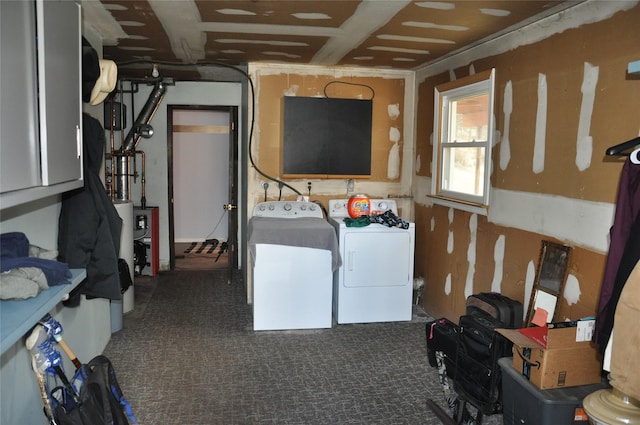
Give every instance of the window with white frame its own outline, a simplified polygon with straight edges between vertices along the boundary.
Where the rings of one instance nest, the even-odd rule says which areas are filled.
[[[435,106],[433,159],[434,163],[432,185],[432,194],[434,202],[474,212],[485,214],[489,203],[491,160],[491,150],[493,137],[494,69],[435,87]]]

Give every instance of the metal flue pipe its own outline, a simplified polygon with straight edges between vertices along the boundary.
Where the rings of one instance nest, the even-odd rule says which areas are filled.
[[[166,91],[166,84],[161,81],[158,81],[155,86],[148,99],[126,137],[120,150],[124,152],[134,151],[141,137],[137,132],[141,125],[148,125],[151,121]]]
[[[128,155],[120,152],[113,153],[113,159],[117,168],[115,171],[115,189],[114,193],[115,199],[123,201],[130,201],[130,186],[129,163],[129,159]]]
[[[167,85],[163,81],[158,81],[155,86],[148,99],[123,142],[122,147],[116,152],[114,152],[114,159],[117,163],[117,175],[115,179],[115,195],[116,199],[126,201],[130,200],[130,178],[133,174],[130,171],[130,159],[136,155],[136,147],[142,136],[138,132],[141,126],[148,125],[151,121],[156,112],[165,93]],[[145,198],[144,191],[141,197]]]

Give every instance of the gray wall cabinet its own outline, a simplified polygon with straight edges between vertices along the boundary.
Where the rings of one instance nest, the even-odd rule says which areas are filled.
[[[81,21],[80,4],[74,1],[50,0],[0,2],[1,35],[0,88],[1,119],[0,124],[0,207],[6,208],[83,186],[82,162],[81,99]]]

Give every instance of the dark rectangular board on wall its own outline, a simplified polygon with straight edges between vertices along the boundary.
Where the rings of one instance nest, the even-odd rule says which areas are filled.
[[[371,146],[372,100],[284,96],[283,158],[282,165],[282,176],[342,176],[369,177],[371,173]]]

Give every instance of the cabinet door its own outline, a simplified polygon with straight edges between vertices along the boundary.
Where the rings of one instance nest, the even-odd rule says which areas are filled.
[[[81,53],[81,18],[79,2],[64,0],[0,0],[1,35],[0,88],[1,121],[0,126],[0,208],[4,209],[78,188],[83,186],[82,150]]]
[[[40,96],[40,140],[42,168],[42,184],[46,186],[82,178],[81,107],[81,76],[80,5],[74,1],[62,0],[38,0],[37,14],[38,56],[42,72],[39,73]]]
[[[40,158],[38,133],[36,48],[35,41],[35,3],[28,1],[0,1],[0,41],[1,45],[0,78],[0,192],[7,192],[41,185],[40,172]]]
[[[344,287],[379,287],[406,286],[412,284],[411,278],[412,274],[412,241],[410,232],[391,228],[387,228],[382,231],[371,231],[363,228],[346,234],[344,240],[344,254],[342,270],[344,274]]]

